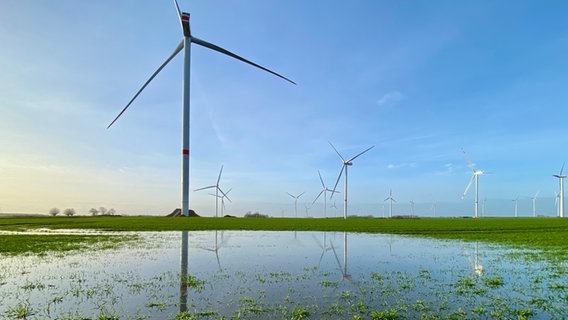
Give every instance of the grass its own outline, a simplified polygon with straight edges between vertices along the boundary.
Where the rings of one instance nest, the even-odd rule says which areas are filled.
[[[485,241],[529,248],[559,251],[568,251],[568,219],[550,218],[486,218],[476,219],[452,218],[392,219],[350,218],[346,220],[339,218],[316,219],[290,218],[189,218],[180,217],[175,218],[148,216],[127,217],[113,216],[100,216],[98,217],[46,217],[0,218],[0,230],[19,231],[42,228],[55,229],[94,229],[108,231],[165,231],[232,230],[298,231],[337,231],[375,233],[422,236],[444,239],[459,239],[471,241]],[[79,236],[58,236],[60,239],[52,238],[56,246],[73,248],[75,242],[81,239],[72,239]],[[36,237],[19,238],[24,242],[31,242],[27,246],[40,250],[43,245],[39,243]],[[16,241],[7,240],[14,236],[0,236],[0,243]],[[99,241],[101,236],[83,236],[85,240],[90,237],[94,241]],[[47,236],[37,236],[43,239]],[[67,242],[63,237],[69,237]]]

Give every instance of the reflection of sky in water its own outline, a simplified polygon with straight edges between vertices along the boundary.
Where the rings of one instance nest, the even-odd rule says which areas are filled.
[[[193,312],[210,310],[229,316],[241,311],[251,317],[266,318],[249,311],[260,306],[285,317],[291,309],[301,305],[318,306],[311,314],[335,318],[324,312],[338,303],[362,303],[373,309],[397,308],[403,305],[412,306],[420,301],[429,305],[427,311],[408,310],[403,316],[412,317],[425,313],[450,315],[453,309],[465,310],[466,315],[476,315],[471,300],[486,309],[509,306],[511,315],[524,308],[533,310],[533,315],[549,317],[563,311],[559,302],[567,298],[566,268],[561,264],[553,264],[545,261],[528,263],[518,256],[510,256],[511,250],[492,245],[375,234],[348,234],[332,232],[287,232],[205,231],[188,233],[188,273],[200,281],[201,288],[188,288],[188,310]],[[29,304],[39,319],[60,316],[89,316],[118,314],[126,318],[148,317],[154,319],[173,318],[179,309],[180,232],[142,233],[143,240],[132,247],[62,256],[56,254],[43,257],[2,257],[0,264],[0,316],[6,315],[18,305]],[[550,287],[556,288],[557,301],[550,301]],[[340,319],[346,313],[334,315]],[[495,302],[495,297],[504,300]],[[542,313],[545,308],[552,310]]]

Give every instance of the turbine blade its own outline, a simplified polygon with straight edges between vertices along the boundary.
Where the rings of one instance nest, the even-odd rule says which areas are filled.
[[[336,182],[333,189],[331,194],[330,199],[331,201],[331,197],[332,199],[334,193],[336,193],[336,191],[335,191],[342,174],[345,167],[345,165],[344,163],[341,169]]]
[[[331,143],[331,142],[328,141],[328,142],[332,147],[338,155],[343,162],[345,163],[345,160],[337,150]]]
[[[129,102],[122,110],[118,115],[107,127],[107,129],[111,127],[126,110],[139,95],[153,79],[178,53],[182,50],[184,45],[182,40],[180,43],[173,52],[166,60],[152,75],[144,84]]]
[[[216,188],[216,187],[214,184],[213,186],[209,186],[197,189],[193,190],[195,191],[198,191],[212,188]]]
[[[232,189],[233,188],[229,189],[225,194],[224,192],[224,198],[225,198],[230,202],[232,203],[232,201],[228,196],[228,195]]]
[[[287,192],[285,193],[288,194],[290,197],[295,198],[297,198],[291,194]]]
[[[111,127],[126,110],[134,101],[158,73],[160,73],[165,66],[183,49],[183,40],[182,40],[165,62],[154,72],[148,81],[146,81],[140,90],[138,90],[134,96],[116,117],[108,126],[107,129]]]
[[[321,176],[321,174],[319,170],[318,169],[318,174],[323,188],[326,189],[326,187]]]
[[[463,199],[466,195],[469,189],[472,184],[475,177],[475,173],[470,180],[469,184],[467,186],[461,198]]]
[[[220,180],[223,169],[223,165],[222,165],[220,170],[217,182],[217,187],[219,184]]]
[[[468,162],[469,165],[473,172],[475,172],[474,166],[473,165],[466,153],[466,152],[462,147],[462,151],[464,155],[464,156]]]
[[[306,192],[303,192],[296,197],[299,198]]]
[[[297,84],[295,82],[275,72],[268,69],[248,60],[241,57],[229,51],[218,46],[192,36],[191,38],[191,42],[195,43],[202,46],[224,54],[251,65],[268,72],[289,82],[293,84]]]
[[[565,167],[565,162],[564,162],[561,168],[561,170],[559,174],[559,176],[562,176],[564,165]]]
[[[368,148],[362,152],[348,160],[347,162],[350,162],[354,160],[361,155],[365,153],[371,149],[375,147],[373,146],[372,146]]]
[[[180,19],[181,21],[181,11],[179,7],[179,5],[177,1],[178,0],[174,0],[175,5],[177,10],[178,16]]]
[[[324,193],[325,189],[321,191],[317,196],[312,203],[312,205],[315,204],[315,203],[323,193]]]

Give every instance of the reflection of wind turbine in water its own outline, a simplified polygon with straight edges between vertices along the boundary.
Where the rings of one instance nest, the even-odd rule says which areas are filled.
[[[180,258],[180,276],[179,274],[180,282],[180,291],[179,312],[182,313],[187,311],[187,303],[188,269],[188,231],[182,231],[181,235]]]
[[[352,277],[351,275],[347,273],[347,233],[345,232],[342,234],[344,235],[343,252],[343,268],[341,268],[341,264],[338,257],[335,249],[332,242],[331,243],[331,247],[335,257],[337,263],[340,270],[342,274],[341,280],[348,279],[346,280],[352,281]]]
[[[179,52],[184,51],[183,76],[182,123],[182,188],[182,215],[189,216],[189,173],[190,139],[190,56],[191,51],[190,48],[192,43],[221,53],[263,70],[294,84],[294,82],[277,73],[239,56],[225,49],[213,44],[195,37],[192,35],[190,27],[190,14],[186,12],[181,12],[177,0],[174,0],[178,16],[183,32],[183,39],[173,52],[159,68],[155,71],[113,121],[108,125],[107,129],[111,127],[121,116],[146,87],[154,78]]]
[[[484,271],[483,266],[479,263],[478,256],[478,242],[476,242],[475,252],[474,265],[474,272],[478,275],[482,275]]]
[[[323,258],[323,257],[327,251],[331,250],[331,247],[328,247],[327,244],[327,232],[324,231],[323,234],[323,243],[320,243],[314,235],[313,236],[314,239],[318,245],[322,250],[322,253],[320,257],[318,262],[318,266],[320,265]]]
[[[203,247],[199,247],[199,248],[207,251],[214,252],[216,256],[216,259],[218,264],[219,270],[222,270],[222,268],[220,264],[219,253],[219,249],[222,248],[226,241],[227,240],[222,240],[222,241],[219,245],[218,238],[218,232],[220,232],[216,230],[215,233],[215,245],[213,249]]]

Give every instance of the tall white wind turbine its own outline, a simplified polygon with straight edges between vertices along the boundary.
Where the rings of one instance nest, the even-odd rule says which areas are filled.
[[[558,216],[561,218],[565,217],[564,216],[564,178],[566,178],[566,177],[563,173],[564,163],[558,175],[552,175],[555,177],[559,179],[560,191],[559,189],[558,208]]]
[[[374,147],[375,146],[372,146],[361,152],[355,156],[347,160],[345,160],[333,145],[332,145],[330,141],[329,143],[338,155],[343,163],[335,185],[332,191],[332,193],[330,198],[332,198],[342,174],[345,170],[344,181],[344,219],[348,218],[347,217],[347,190],[348,166],[352,166],[352,161],[354,160]]]
[[[478,186],[479,176],[483,174],[485,172],[482,170],[475,170],[473,163],[471,162],[464,149],[462,147],[462,151],[473,173],[472,177],[464,192],[462,196],[462,200],[465,197],[470,187],[474,180],[475,180],[475,204],[474,217],[478,219],[478,209],[479,205],[478,196]]]
[[[319,197],[323,194],[323,200],[324,198],[323,207],[323,215],[325,219],[326,217],[326,201],[327,195],[326,197],[327,191],[334,193],[337,193],[338,191],[331,190],[326,187],[321,176],[321,174],[319,170],[318,169],[318,173],[322,187],[322,189],[318,195],[314,200],[312,203],[312,206],[317,201]]]
[[[413,200],[412,200],[408,203],[410,203],[411,212],[411,216],[414,216],[414,212],[415,204]]]
[[[296,218],[297,216],[297,202],[298,200],[305,192],[300,193],[299,195],[295,196],[287,192],[286,192],[290,197],[294,198],[295,215]]]
[[[219,173],[218,178],[215,185],[213,185],[201,188],[195,190],[193,191],[197,191],[214,188],[215,189],[215,193],[214,195],[216,199],[215,206],[215,216],[218,217],[218,201],[221,196],[219,194],[220,191],[222,195],[225,195],[225,193],[221,190],[219,185],[221,177],[222,171],[223,171],[223,167],[222,165]]]
[[[293,81],[279,74],[235,54],[218,46],[195,37],[191,33],[189,19],[190,21],[190,14],[185,12],[181,12],[177,0],[174,1],[183,33],[183,39],[170,56],[165,61],[151,76],[112,122],[108,125],[107,129],[111,127],[153,79],[180,51],[184,50],[183,96],[182,109],[182,122],[183,126],[182,133],[182,212],[183,216],[189,216],[189,167],[190,145],[190,53],[191,43],[199,45],[221,53],[261,69],[292,83],[295,84]]]
[[[535,197],[532,197],[533,207],[533,217],[536,217],[536,204],[538,195],[540,191],[536,191],[538,192],[533,196]]]
[[[389,201],[389,217],[392,218],[392,207],[393,201],[396,202],[396,201],[392,196],[392,188],[389,192],[389,196],[383,201]]]

